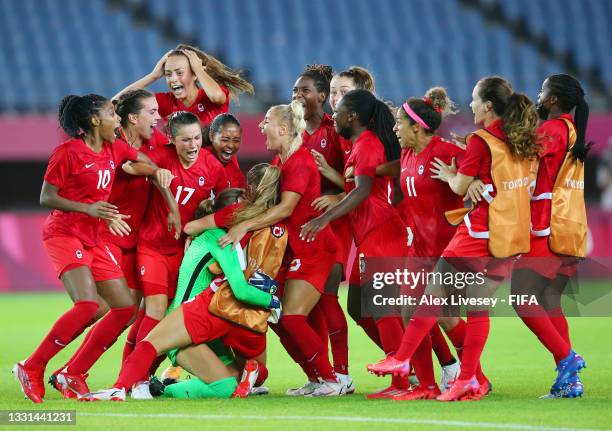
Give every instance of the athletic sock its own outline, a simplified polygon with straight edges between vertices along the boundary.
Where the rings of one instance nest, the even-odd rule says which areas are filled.
[[[131,326],[127,336],[122,356],[122,362],[125,362],[126,358],[130,355],[134,348],[137,342],[137,337],[140,325],[145,315],[145,309],[140,308],[137,313],[136,319]]]
[[[376,325],[385,355],[390,355],[396,353],[399,347],[404,332],[401,317],[389,316],[376,320]]]
[[[522,305],[516,306],[516,312],[525,324],[537,337],[545,348],[552,354],[556,364],[569,355],[571,347],[564,339],[553,324],[542,306],[530,305]]]
[[[115,388],[123,388],[129,391],[136,382],[144,380],[147,372],[157,356],[156,348],[148,341],[145,340],[138,343],[132,353],[123,364],[118,378],[116,382],[113,386]]]
[[[137,343],[140,343],[152,330],[160,321],[160,320],[155,319],[150,316],[145,314],[141,322],[137,335]]]
[[[230,398],[233,394],[238,384],[236,379],[232,377],[221,379],[209,384],[198,378],[194,378],[176,383],[166,387],[164,390],[163,397],[173,398],[190,399],[215,398]]]
[[[87,340],[82,349],[79,353],[69,365],[68,370],[68,374],[85,374],[106,350],[113,345],[119,336],[125,329],[127,324],[133,316],[136,309],[135,305],[119,308],[113,308],[93,327]]]
[[[255,386],[257,387],[263,385],[263,384],[266,380],[269,374],[268,370],[265,364],[259,363],[258,361],[258,375],[254,385]]]
[[[441,366],[449,365],[454,363],[456,359],[452,354],[448,345],[447,341],[442,332],[439,325],[435,324],[431,329],[430,333],[432,348]]]
[[[423,339],[412,356],[411,359],[411,363],[414,369],[416,375],[419,381],[420,386],[429,388],[436,386],[432,356],[432,343],[430,335],[428,333]]]
[[[569,332],[569,328],[567,320],[565,316],[561,307],[554,308],[556,309],[547,310],[547,314],[550,321],[560,335],[566,342],[567,344],[571,346],[571,342]]]
[[[318,375],[310,363],[309,364],[296,345],[292,338],[280,324],[271,324],[270,326],[278,336],[281,343],[289,355],[302,369],[309,380],[314,382],[318,381]]]
[[[306,320],[306,316],[298,315],[286,315],[281,318],[280,323],[291,338],[301,353],[317,372],[318,376],[325,380],[332,381],[336,381],[337,379],[328,358],[322,341],[312,327],[309,326]]]
[[[400,345],[394,356],[397,359],[402,361],[411,358],[421,342],[427,334],[429,334],[433,326],[437,324],[438,317],[441,311],[440,305],[430,304],[423,304],[418,307],[408,323],[401,339]],[[432,295],[430,298],[434,298]]]
[[[337,373],[348,374],[348,326],[345,314],[338,301],[338,296],[334,294],[324,293],[321,297],[319,303],[322,309],[327,324],[333,360],[334,369]]]
[[[374,319],[371,317],[366,317],[360,319],[356,322],[358,326],[360,326],[368,336],[380,349],[384,351]]]
[[[460,318],[456,326],[446,332],[447,336],[455,348],[458,358],[462,360],[466,329],[466,322]],[[479,363],[475,374],[478,381],[482,384],[486,383],[488,380],[482,371],[481,364]]]
[[[324,347],[326,356],[329,356],[329,333],[326,321],[319,301],[313,308],[307,318],[307,322],[310,327],[315,331],[322,342],[322,346]]]
[[[96,301],[78,301],[55,322],[50,331],[30,357],[25,362],[25,367],[29,369],[45,368],[50,359],[83,332],[86,327],[94,322],[95,316],[99,306]]]
[[[91,337],[92,332],[95,328],[95,324],[91,326],[81,344],[73,354],[69,360],[60,368],[52,374],[56,374],[62,371],[69,366],[80,353]],[[76,340],[80,334],[75,337]],[[86,329],[88,328],[83,328]]]
[[[488,311],[480,311],[476,312],[468,312],[462,358],[459,380],[468,380],[475,376],[480,362],[480,358],[488,337],[490,326],[490,321]]]

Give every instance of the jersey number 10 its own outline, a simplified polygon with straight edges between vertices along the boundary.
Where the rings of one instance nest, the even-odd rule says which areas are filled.
[[[98,177],[97,189],[106,189],[106,188],[109,184],[111,180],[111,175],[109,170],[98,170]]]

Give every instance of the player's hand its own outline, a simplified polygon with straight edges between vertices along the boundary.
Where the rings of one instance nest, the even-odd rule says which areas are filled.
[[[232,244],[232,250],[236,249],[236,246],[240,241],[246,234],[247,230],[244,225],[241,223],[232,227],[231,227],[227,233],[219,238],[217,242],[220,247],[225,247]]]
[[[430,177],[433,179],[438,179],[445,182],[449,182],[456,174],[457,170],[455,162],[455,158],[452,158],[450,166],[446,164],[440,159],[434,156],[434,161],[431,162],[432,168],[429,170],[434,174]]]
[[[131,233],[131,229],[129,225],[125,220],[130,218],[132,216],[122,214],[118,214],[115,218],[111,220],[104,220],[109,230],[113,235],[122,237],[127,236]]]
[[[202,60],[194,51],[187,49],[185,49],[181,52],[188,58],[190,65],[191,69],[195,72],[200,69],[206,70],[205,69]]]
[[[188,236],[185,241],[184,250],[184,254],[186,253],[192,241],[192,237],[190,236]]]
[[[168,232],[171,232],[173,228],[175,230],[174,239],[177,240],[180,238],[182,230],[181,223],[181,218],[177,208],[170,211],[167,216]]]
[[[484,192],[486,187],[484,183],[479,179],[475,179],[468,187],[466,194],[463,200],[465,201],[470,200],[475,204],[481,201]]]
[[[458,135],[453,132],[450,132],[451,139],[454,144],[460,148],[464,150],[466,149],[467,145],[465,136]]]
[[[323,195],[313,200],[311,206],[313,207],[318,211],[324,211],[336,205],[341,199],[340,195]]]
[[[170,185],[173,178],[175,178],[175,177],[169,170],[160,168],[158,169],[157,169],[155,173],[156,181],[162,189],[163,188],[168,188]]]
[[[354,166],[349,166],[349,167],[345,169],[345,177],[347,182],[354,182]]]
[[[90,217],[103,219],[108,220],[113,220],[119,213],[117,206],[114,205],[105,201],[99,201],[88,205],[86,212]]]
[[[154,68],[150,74],[150,76],[156,80],[161,78],[164,74],[164,67],[167,59],[169,55],[172,50],[167,51],[156,64]]]
[[[314,241],[318,233],[326,227],[329,223],[327,219],[324,215],[315,218],[304,224],[301,229],[300,238],[308,242]]]
[[[330,165],[327,162],[324,156],[319,152],[313,149],[312,148],[310,152],[313,157],[319,171],[321,173],[327,172],[332,169]]]

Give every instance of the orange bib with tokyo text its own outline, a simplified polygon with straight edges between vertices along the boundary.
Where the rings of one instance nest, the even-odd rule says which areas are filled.
[[[488,247],[492,256],[501,258],[529,252],[530,248],[530,200],[529,187],[533,182],[535,177],[532,167],[533,163],[529,160],[519,160],[512,156],[506,143],[485,130],[481,129],[473,132],[485,141],[491,153],[491,175],[496,192],[496,196],[489,201],[488,218],[489,233],[488,238]]]
[[[576,140],[576,132],[573,124],[569,120],[562,118],[568,127],[569,138],[565,157],[556,178],[552,193],[549,246],[553,252],[564,255],[580,257],[586,257],[587,229],[587,222],[584,195],[584,161],[576,160],[572,157],[572,150]]]

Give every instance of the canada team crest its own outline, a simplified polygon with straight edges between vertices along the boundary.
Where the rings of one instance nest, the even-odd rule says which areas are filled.
[[[322,139],[320,142],[321,149],[322,147],[323,149],[326,148],[327,143],[326,139]]]
[[[200,187],[204,185],[205,184],[205,180],[204,177],[200,177],[199,176],[198,183]]]

